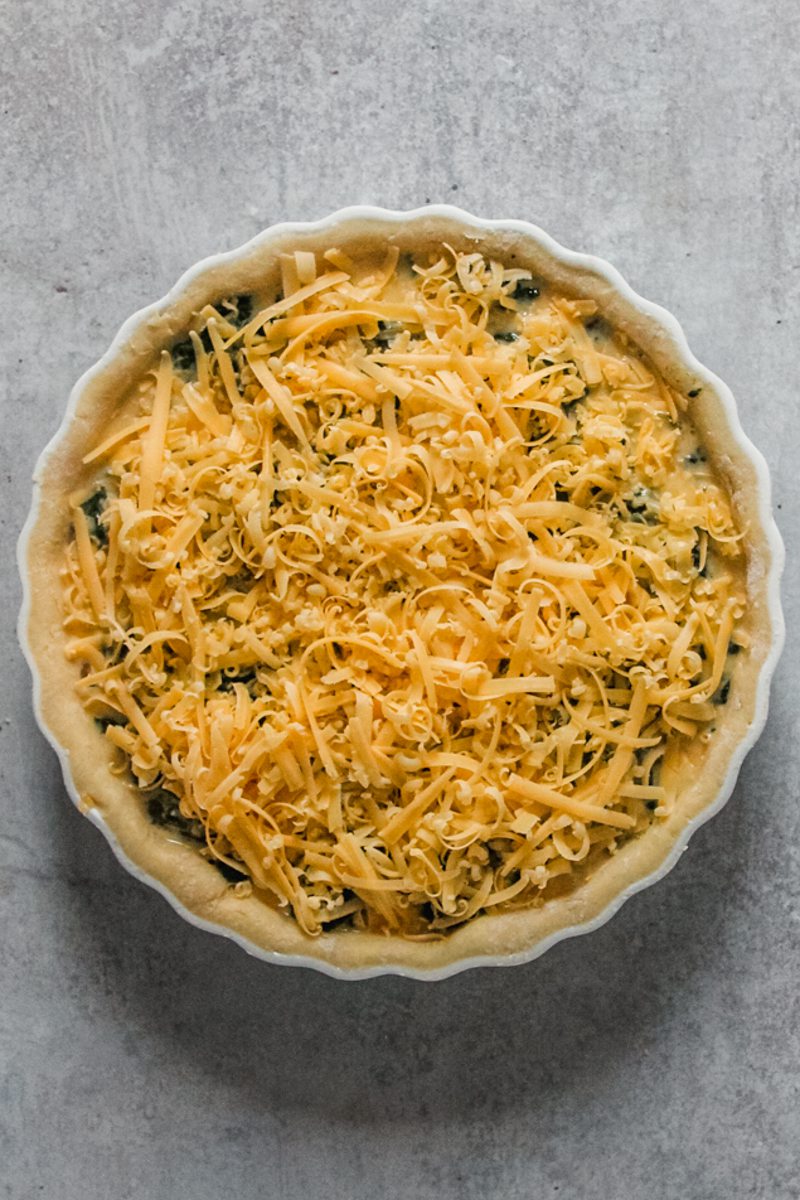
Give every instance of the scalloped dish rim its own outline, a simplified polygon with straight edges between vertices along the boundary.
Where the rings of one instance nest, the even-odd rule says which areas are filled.
[[[289,222],[272,225],[236,249],[204,258],[185,272],[164,298],[139,310],[124,322],[105,354],[74,384],[60,426],[38,458],[34,472],[34,499],[16,546],[23,593],[17,633],[33,679],[33,709],[38,726],[58,756],[66,789],[74,804],[102,831],[118,860],[131,875],[158,891],[184,919],[197,927],[227,937],[255,957],[271,963],[310,967],[339,979],[363,979],[389,974],[429,981],[443,979],[470,968],[511,965],[532,961],[558,942],[596,929],[610,919],[628,898],[664,877],[677,862],[695,831],[722,808],[731,795],[744,758],[762,732],[768,713],[770,683],[784,644],[785,630],[780,599],[780,582],[785,556],[783,542],[772,515],[770,477],[766,462],[741,428],[734,397],[724,382],[697,361],[677,320],[666,310],[638,295],[611,264],[596,256],[569,251],[536,226],[526,221],[482,219],[451,205],[429,205],[403,212],[372,206],[347,207],[314,222]],[[426,968],[417,955],[417,964],[378,961],[348,966],[310,954],[286,953],[260,946],[239,931],[196,914],[176,897],[165,882],[154,877],[130,858],[98,809],[87,806],[74,782],[69,753],[46,722],[42,705],[42,678],[29,635],[32,601],[29,559],[30,542],[40,514],[43,470],[74,420],[80,400],[93,381],[112,363],[133,336],[211,270],[242,261],[257,249],[285,236],[329,233],[346,222],[363,221],[396,229],[408,222],[439,219],[459,223],[466,233],[518,234],[534,241],[545,254],[568,269],[590,273],[666,335],[680,365],[710,386],[724,413],[728,434],[755,472],[758,496],[758,518],[769,555],[765,605],[771,634],[756,683],[752,717],[743,736],[734,745],[724,778],[709,803],[689,819],[658,866],[617,891],[602,909],[588,919],[557,928],[526,947],[509,952],[471,954]],[[333,936],[359,937],[350,931]]]

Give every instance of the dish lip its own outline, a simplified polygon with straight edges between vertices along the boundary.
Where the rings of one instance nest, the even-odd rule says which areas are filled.
[[[696,359],[678,320],[667,310],[637,293],[614,266],[600,257],[567,249],[537,225],[524,220],[480,218],[457,206],[436,203],[402,211],[369,205],[347,206],[313,222],[276,222],[236,248],[203,258],[184,272],[165,296],[133,313],[121,326],[103,356],[83,373],[71,390],[61,422],[39,455],[33,472],[33,500],[17,542],[17,563],[22,585],[22,601],[17,624],[18,639],[32,677],[34,715],[40,730],[57,755],[68,795],[79,810],[103,833],[119,863],[135,878],[161,894],[181,917],[198,928],[226,937],[254,957],[275,965],[304,966],[341,980],[357,980],[392,975],[433,983],[474,968],[518,965],[533,961],[562,940],[594,931],[606,923],[630,897],[659,881],[675,866],[696,830],[720,811],[732,794],[744,758],[762,733],[768,714],[770,685],[785,642],[785,626],[781,604],[780,583],[785,561],[785,547],[773,515],[771,478],[765,458],[743,430],[733,394],[725,382]],[[599,275],[633,307],[656,322],[668,334],[685,366],[713,389],[723,407],[731,435],[754,468],[758,480],[759,518],[770,553],[766,599],[772,637],[768,652],[758,676],[753,719],[745,735],[737,744],[715,799],[685,825],[668,854],[655,870],[626,886],[593,918],[556,930],[532,946],[513,953],[471,955],[430,969],[395,963],[345,967],[307,955],[287,954],[263,948],[229,928],[198,916],[184,906],[168,888],[131,860],[101,815],[83,804],[72,779],[68,752],[48,727],[41,708],[41,676],[27,635],[32,598],[27,566],[29,542],[40,511],[42,477],[49,458],[70,426],[85,388],[109,365],[137,329],[177,299],[193,282],[209,270],[237,261],[278,236],[327,232],[346,222],[359,220],[383,223],[389,229],[417,219],[439,217],[460,222],[467,230],[518,233],[532,238],[561,264]]]

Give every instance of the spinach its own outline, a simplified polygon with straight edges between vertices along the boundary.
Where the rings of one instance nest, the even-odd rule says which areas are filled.
[[[109,726],[122,726],[127,724],[127,718],[122,713],[114,713],[113,715],[94,718],[96,726],[104,733]]]
[[[503,865],[504,857],[501,849],[495,845],[489,844],[487,848],[488,852],[488,861],[487,865],[490,870],[494,871]]]
[[[587,319],[584,323],[584,328],[594,337],[609,337],[612,331],[607,321],[599,315],[596,315]]]
[[[691,552],[692,564],[694,568],[698,573],[699,577],[703,578],[707,577],[709,562],[707,550],[705,562],[700,567],[701,559],[700,545],[698,540],[694,545]]]
[[[589,389],[585,386],[581,395],[574,397],[563,403],[562,408],[565,413],[571,413],[577,405],[583,402],[589,394]]]
[[[514,289],[511,294],[512,299],[519,301],[532,301],[538,298],[540,294],[540,289],[533,284],[532,280],[528,279],[519,279]]]
[[[717,690],[711,698],[711,702],[716,705],[722,705],[726,704],[729,697],[731,679],[725,678],[722,682]]]
[[[173,345],[171,352],[173,368],[177,373],[187,376],[193,376],[196,369],[196,361],[193,343],[188,337]]]
[[[162,789],[149,796],[147,800],[147,812],[152,824],[172,830],[192,840],[205,842],[205,832],[202,822],[193,818],[187,818],[181,813],[178,797],[173,794]]]
[[[174,343],[170,351],[174,370],[185,377],[194,378],[196,374],[196,357],[192,339],[188,336]],[[210,354],[213,350],[210,334],[207,327],[198,332],[205,353]],[[229,316],[232,324],[236,324],[235,320]]]
[[[403,327],[401,323],[393,321],[388,321],[378,320],[378,332],[374,338],[367,340],[366,344],[371,350],[384,351],[389,348],[394,340],[402,331]]]
[[[147,810],[149,818],[154,825],[176,832],[192,841],[206,843],[205,828],[200,820],[184,817],[180,810],[178,798],[165,790],[161,790],[148,797]],[[237,869],[215,858],[207,859],[220,873],[227,882],[233,884],[249,878],[245,868]]]
[[[184,337],[180,342],[176,342],[170,352],[173,357],[173,371],[192,380],[197,370],[197,360],[194,356],[194,350],[191,337]]]
[[[249,878],[247,874],[244,870],[239,870],[232,867],[229,864],[218,859],[213,858],[209,860],[217,869],[227,882],[233,884]]]
[[[107,493],[105,487],[98,487],[80,506],[87,520],[90,535],[100,546],[105,547],[108,543],[108,532],[106,527],[100,519],[107,503]]]
[[[494,338],[497,342],[512,343],[519,339],[519,334],[513,331],[502,331],[494,334]]]
[[[227,308],[231,308],[235,309],[235,314],[226,313],[227,320],[238,328],[247,323],[253,315],[254,309],[254,303],[253,296],[249,294],[240,294],[225,302]]]
[[[223,670],[217,690],[226,693],[232,692],[235,684],[240,683],[244,684],[251,696],[253,695],[253,689],[257,683],[254,667],[244,667],[233,674],[229,674]]]
[[[630,496],[625,501],[631,521],[644,524],[653,524],[657,516],[653,510],[653,498],[649,490],[641,485],[637,485]]]

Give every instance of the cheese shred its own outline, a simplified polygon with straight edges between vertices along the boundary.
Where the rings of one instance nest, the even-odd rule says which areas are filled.
[[[199,852],[313,934],[343,925],[417,938],[436,937],[482,913],[540,903],[573,888],[624,842],[670,814],[680,799],[681,763],[694,761],[729,698],[735,655],[747,644],[741,539],[724,485],[698,444],[686,405],[625,337],[600,321],[594,303],[562,296],[524,270],[443,246],[435,254],[352,259],[340,249],[282,255],[281,294],[225,300],[198,313],[189,337],[137,385],[117,431],[107,428],[83,460],[99,472],[92,491],[72,497],[72,530],[62,573],[67,656],[81,668],[78,695],[139,788],[153,820],[196,842]]]

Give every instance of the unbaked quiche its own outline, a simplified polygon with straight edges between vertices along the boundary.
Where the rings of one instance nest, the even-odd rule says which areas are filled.
[[[757,541],[729,447],[704,416],[705,384],[685,375],[672,378],[592,290],[544,271],[512,239],[500,247],[445,235],[413,239],[386,234],[296,239],[238,277],[144,329],[143,344],[72,421],[67,457],[46,467],[48,552],[32,543],[30,563],[51,589],[50,639],[39,669],[57,688],[82,802],[104,814],[126,853],[192,909],[264,947],[342,962],[444,962],[465,932],[475,945],[521,947],[561,909],[574,920],[588,890],[653,867],[722,771],[749,716],[755,668],[764,654]]]

